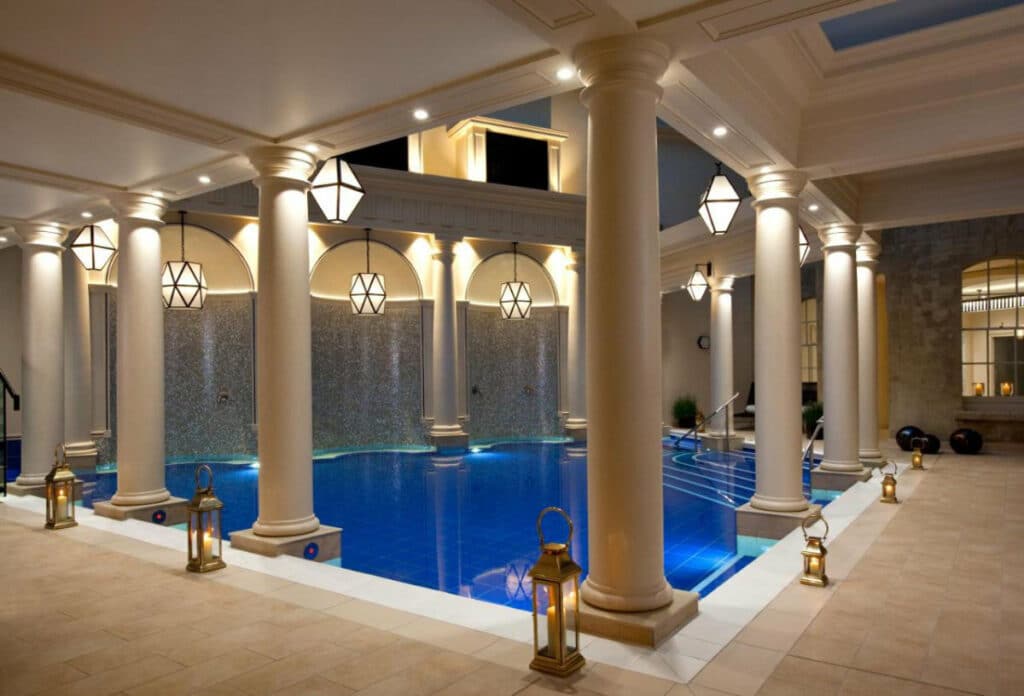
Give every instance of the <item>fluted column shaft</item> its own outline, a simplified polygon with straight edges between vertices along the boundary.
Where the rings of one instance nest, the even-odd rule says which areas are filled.
[[[577,252],[567,267],[566,285],[570,304],[568,310],[568,365],[568,415],[566,427],[570,432],[587,428],[586,388],[586,356],[585,343],[586,335],[585,306],[585,274],[582,254]]]
[[[859,396],[859,460],[866,465],[880,465],[883,460],[879,447],[877,372],[877,330],[876,275],[880,250],[878,243],[865,234],[858,241],[856,253],[857,273],[858,356]]]
[[[667,68],[669,50],[654,40],[631,35],[598,40],[578,47],[573,56],[586,86],[580,98],[589,111],[586,253],[590,277],[586,285],[586,356],[588,436],[588,509],[589,575],[581,590],[583,599],[593,606],[612,611],[646,611],[669,604],[673,596],[664,574],[661,450],[661,355],[656,108],[662,92],[657,82]]]
[[[64,330],[65,349],[64,356],[65,373],[64,382],[64,438],[69,456],[93,457],[97,454],[96,444],[92,438],[93,416],[91,327],[89,301],[88,274],[73,252],[67,251],[63,254]]]
[[[161,285],[162,258],[160,232],[165,206],[161,199],[147,194],[123,193],[111,197],[118,228],[117,347],[117,421],[117,491],[110,501],[116,505],[141,505],[161,502],[171,497],[165,485],[164,356],[164,313]]]
[[[21,472],[15,483],[24,486],[41,486],[53,463],[55,449],[64,439],[64,350],[62,304],[62,245],[65,235],[63,231],[49,226],[28,224],[15,226],[21,240],[22,254],[22,449]]]
[[[734,392],[733,326],[732,307],[734,279],[730,276],[711,279],[711,323],[710,334],[711,408],[717,408],[728,400]],[[728,408],[710,419],[709,426],[710,434],[720,436],[734,433],[732,408]]]
[[[278,537],[310,533],[320,528],[313,506],[311,330],[307,191],[316,160],[304,151],[280,146],[265,146],[247,153],[259,176],[253,181],[259,190],[258,283],[257,312],[257,412],[259,472],[259,512],[252,531],[257,535]]]
[[[754,176],[749,181],[756,211],[755,266],[755,382],[757,394],[755,431],[756,443],[756,491],[750,502],[751,506],[762,510],[784,512],[808,509],[808,503],[802,492],[802,440],[800,346],[800,280],[798,238],[798,196],[806,182],[806,175],[797,171],[779,171]]]
[[[822,470],[855,473],[862,471],[858,453],[859,434],[857,277],[855,259],[856,243],[861,233],[860,227],[855,225],[833,225],[819,232],[825,257],[823,310],[822,316],[825,435],[824,455],[821,465]]]
[[[434,257],[433,379],[433,424],[430,433],[432,437],[465,436],[458,419],[456,370],[457,372],[456,349],[457,336],[456,329],[456,307],[454,279],[455,240],[437,239]]]

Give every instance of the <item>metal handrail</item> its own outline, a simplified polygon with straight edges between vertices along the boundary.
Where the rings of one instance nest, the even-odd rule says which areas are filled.
[[[737,392],[717,408],[710,414],[702,418],[689,430],[681,436],[676,437],[672,445],[678,450],[680,442],[692,434],[695,435],[699,428],[703,426],[706,422],[726,409],[741,395]],[[726,440],[728,444],[730,436],[729,429],[729,419],[726,417]],[[699,438],[694,437],[695,441],[695,451],[699,451]]]
[[[812,451],[814,443],[818,434],[822,428],[824,423],[824,415],[817,420],[815,429],[813,431],[806,449],[805,450],[801,462],[807,461]],[[812,465],[813,461],[811,461]]]
[[[1,370],[0,373],[0,386],[2,390],[10,394],[12,398],[12,404],[13,410],[17,411],[20,410],[20,397],[13,389],[9,381]]]
[[[7,495],[7,471],[8,467],[7,436],[6,403],[8,392],[12,398],[12,406],[15,411],[20,410],[20,396],[14,391],[5,375],[0,370],[0,406],[3,410],[2,417],[2,429],[0,429],[0,461],[2,461],[2,465],[0,465],[0,493],[5,496]]]

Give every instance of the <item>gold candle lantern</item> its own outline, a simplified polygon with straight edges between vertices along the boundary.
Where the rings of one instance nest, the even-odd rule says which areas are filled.
[[[1012,396],[1014,391],[1012,382],[1006,381],[1000,383],[1000,391],[1001,395],[1005,397]]]
[[[55,451],[55,464],[45,478],[46,510],[46,521],[45,528],[50,529],[59,529],[76,526],[77,522],[75,518],[75,476],[67,464],[64,446],[60,444]]]
[[[985,387],[984,383],[980,382],[976,382],[973,386],[975,396],[984,396],[985,392]]]
[[[195,492],[187,507],[188,511],[188,557],[187,570],[202,573],[224,568],[225,564],[222,558],[221,519],[223,504],[214,494],[212,469],[207,465],[202,465],[196,468],[195,479]],[[204,470],[208,476],[208,483],[205,487],[200,484],[201,475]]]
[[[537,530],[542,554],[528,575],[532,578],[533,625],[534,631],[534,658],[529,665],[533,669],[559,676],[566,676],[578,670],[586,663],[579,649],[579,578],[583,569],[570,558],[568,551],[573,532],[573,523],[565,511],[556,507],[548,507],[541,511],[537,519]],[[566,542],[545,542],[542,526],[543,518],[550,512],[557,512],[567,521],[569,531]],[[544,629],[539,628],[542,621]]]
[[[829,582],[826,572],[826,560],[827,550],[823,543],[827,538],[829,527],[827,522],[818,512],[806,517],[802,522],[801,527],[805,541],[805,547],[801,552],[803,559],[803,574],[800,580],[802,584],[821,587],[826,586]],[[808,534],[808,527],[819,521],[825,525],[825,534],[818,536]]]
[[[882,495],[879,502],[886,503],[899,503],[896,493],[897,482],[895,477],[896,469],[896,465],[893,461],[893,472],[884,472],[883,480],[881,484],[882,488]]]
[[[922,447],[923,447],[921,438],[913,438],[911,442],[913,449],[911,461],[913,469],[923,469],[923,460]]]

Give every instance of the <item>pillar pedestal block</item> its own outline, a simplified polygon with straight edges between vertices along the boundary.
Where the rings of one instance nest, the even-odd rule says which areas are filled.
[[[612,612],[603,610],[583,602],[580,603],[580,630],[584,633],[622,642],[652,647],[656,647],[695,617],[698,613],[698,593],[674,590],[670,605],[652,611],[632,612]]]
[[[716,451],[730,451],[742,449],[744,442],[744,437],[736,435],[731,435],[727,437],[723,434],[700,434],[700,440],[703,448]]]
[[[858,454],[861,465],[866,468],[876,468],[884,465],[886,462],[880,451],[876,450],[868,452],[862,451]]]
[[[429,443],[440,453],[448,453],[463,452],[468,449],[469,443],[469,438],[468,434],[460,430],[457,432],[437,432],[431,431],[428,437]]]
[[[790,532],[800,527],[803,520],[807,517],[820,512],[821,506],[817,504],[810,504],[807,509],[799,511],[773,511],[756,508],[748,503],[736,509],[736,532],[738,536],[749,536],[767,539],[782,539]]]
[[[20,497],[28,496],[45,497],[45,484],[31,485],[22,484],[15,481],[7,482],[7,490],[8,494]]]
[[[858,482],[868,481],[872,473],[870,469],[863,469],[856,471],[835,471],[819,466],[811,471],[811,485],[812,489],[844,491],[851,487]]]
[[[566,437],[570,438],[575,443],[583,443],[587,441],[587,424],[585,420],[577,422],[571,420],[566,422],[563,431]]]
[[[323,562],[339,558],[341,554],[342,528],[320,525],[316,531],[298,535],[275,537],[257,535],[250,529],[232,532],[230,541],[232,548],[271,557],[286,555]]]
[[[187,502],[184,498],[171,497],[161,502],[136,505],[118,505],[108,501],[97,502],[93,504],[94,513],[99,516],[121,521],[132,519],[159,524],[163,526],[172,526],[188,522]]]
[[[68,443],[65,446],[65,453],[68,464],[72,470],[77,472],[84,471],[95,471],[98,455],[98,450],[95,443],[91,441]]]

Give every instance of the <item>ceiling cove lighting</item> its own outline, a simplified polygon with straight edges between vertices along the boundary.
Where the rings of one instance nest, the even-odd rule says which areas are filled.
[[[799,263],[800,267],[804,265],[809,255],[810,245],[807,237],[802,227],[803,226],[798,226],[798,243]]]
[[[707,262],[709,263],[696,265],[694,270],[686,284],[683,287],[688,293],[693,301],[700,302],[704,296],[709,287],[708,276],[712,275],[711,262]],[[706,275],[703,269],[706,269]]]
[[[722,172],[722,162],[716,162],[716,172],[709,182],[699,201],[699,215],[713,236],[726,235],[739,207],[740,197],[728,179]]]
[[[162,277],[162,289],[165,308],[176,309],[202,309],[204,304],[207,291],[207,285],[201,264],[195,262],[187,261],[185,257],[185,227],[184,223],[185,211],[179,211],[180,221],[180,234],[181,256],[180,261],[169,261],[164,266]]]
[[[353,314],[374,316],[384,314],[386,294],[383,274],[374,273],[370,271],[370,228],[366,228],[366,272],[353,274],[351,283],[350,298]]]
[[[87,270],[94,271],[103,269],[117,250],[101,227],[97,225],[89,224],[82,228],[70,246],[72,251]]]
[[[312,181],[311,193],[329,223],[343,223],[347,221],[362,198],[365,192],[350,166],[338,156],[324,162],[321,168]]]
[[[532,305],[532,300],[528,283],[519,281],[517,277],[517,248],[518,242],[513,242],[513,280],[502,283],[500,287],[499,298],[499,305],[502,319],[517,320],[529,318]]]

